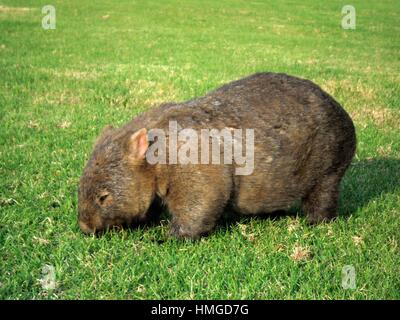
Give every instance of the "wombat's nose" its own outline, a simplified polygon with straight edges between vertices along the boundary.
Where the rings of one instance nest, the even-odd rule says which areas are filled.
[[[92,228],[88,226],[89,225],[82,221],[79,221],[79,225],[81,229],[82,232],[86,234],[91,234],[95,232],[96,231]]]

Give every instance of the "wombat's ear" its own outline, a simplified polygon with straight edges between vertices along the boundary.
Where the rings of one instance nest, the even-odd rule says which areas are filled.
[[[106,125],[108,126],[104,127],[97,139],[96,138],[95,145],[96,145],[100,143],[112,132],[114,128],[110,125]]]
[[[128,142],[127,147],[128,157],[132,160],[136,162],[137,161],[142,160],[145,158],[145,154],[149,146],[149,144],[147,136],[147,132],[146,128],[142,128],[130,136]]]

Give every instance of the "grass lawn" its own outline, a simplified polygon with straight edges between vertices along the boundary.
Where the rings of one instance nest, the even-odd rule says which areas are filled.
[[[71,1],[51,0],[56,9],[56,30],[42,30],[42,9],[49,1],[0,0],[0,299],[210,299],[400,299],[400,1],[351,1],[357,12],[356,30],[343,30],[341,25],[343,1],[267,1],[227,0]],[[343,182],[340,203],[340,218],[332,223],[309,228],[296,206],[288,216],[223,221],[212,235],[197,242],[179,241],[168,237],[168,218],[155,227],[108,233],[100,238],[84,236],[77,225],[77,185],[96,136],[106,124],[120,125],[141,112],[162,102],[180,101],[202,95],[224,83],[257,71],[283,72],[312,80],[336,98],[351,115],[357,128],[358,144],[357,154]],[[53,291],[41,286],[44,265],[55,266],[57,286]],[[355,267],[356,287],[352,289],[342,287],[342,268],[347,265]]]

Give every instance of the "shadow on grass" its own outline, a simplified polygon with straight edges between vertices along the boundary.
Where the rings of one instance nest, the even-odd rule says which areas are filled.
[[[373,158],[353,162],[346,173],[341,185],[341,190],[339,204],[339,219],[347,219],[358,211],[367,206],[370,201],[377,199],[387,194],[391,194],[400,190],[400,159],[390,158]],[[215,230],[225,231],[231,229],[237,222],[244,223],[255,218],[260,219],[277,220],[288,217],[293,217],[302,216],[300,201],[287,211],[280,211],[252,216],[242,216],[237,214],[225,215],[220,221]]]
[[[340,217],[347,218],[354,214],[361,209],[368,205],[368,203],[376,199],[383,197],[387,194],[391,194],[400,191],[400,159],[392,158],[373,158],[353,162],[346,174],[341,186],[341,195],[339,205],[339,213]]]

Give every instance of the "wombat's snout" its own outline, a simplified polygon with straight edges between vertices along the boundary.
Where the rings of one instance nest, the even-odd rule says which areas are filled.
[[[104,223],[103,219],[101,219],[97,213],[90,212],[90,213],[81,209],[79,210],[78,219],[78,223],[81,230],[84,234],[96,234],[103,230],[104,228]]]
[[[96,230],[88,225],[88,224],[82,221],[79,221],[79,225],[82,232],[86,234],[94,234]]]
[[[90,222],[85,222],[84,220],[80,219],[79,220],[79,226],[82,232],[87,235],[93,235],[100,236],[104,234],[107,231],[111,229],[116,229],[114,230],[122,229],[126,227],[131,227],[135,226],[133,224],[123,223],[119,221],[113,224],[110,224],[106,222],[100,224],[98,220],[97,223],[94,227]]]

